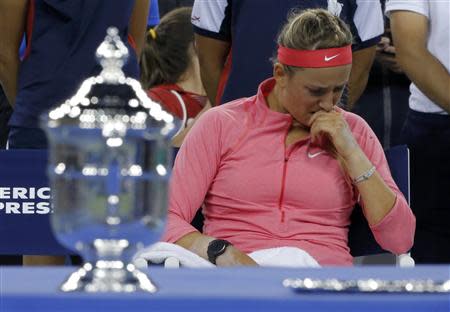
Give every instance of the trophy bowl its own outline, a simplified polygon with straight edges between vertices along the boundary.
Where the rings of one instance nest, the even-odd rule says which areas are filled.
[[[44,115],[41,120],[49,141],[49,156],[48,173],[52,190],[53,213],[51,217],[51,225],[57,239],[61,244],[82,256],[84,263],[60,288],[64,291],[111,292],[156,291],[156,287],[147,276],[132,264],[133,255],[142,247],[158,241],[164,227],[167,210],[168,185],[172,164],[171,138],[176,129],[177,120],[148,98],[137,81],[124,75],[122,68],[128,54],[127,49],[120,39],[117,29],[110,28],[104,41],[97,50],[97,56],[103,69],[99,76],[87,78],[74,96]]]

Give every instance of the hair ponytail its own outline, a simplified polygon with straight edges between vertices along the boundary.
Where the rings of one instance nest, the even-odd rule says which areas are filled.
[[[140,62],[141,74],[141,82],[144,88],[148,89],[154,86],[164,84],[173,84],[177,82],[183,74],[189,67],[191,61],[190,48],[194,40],[194,36],[191,21],[191,15],[192,9],[188,7],[183,7],[174,10],[166,14],[161,20],[160,24],[147,32],[143,51]]]

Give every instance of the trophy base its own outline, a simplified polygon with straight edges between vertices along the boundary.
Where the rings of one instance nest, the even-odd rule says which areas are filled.
[[[135,268],[133,264],[126,265],[120,261],[97,261],[94,267],[91,263],[86,263],[69,277],[61,286],[61,290],[65,292],[73,292],[77,291],[86,292],[112,292],[127,293],[139,291],[154,293],[158,290],[146,274]]]

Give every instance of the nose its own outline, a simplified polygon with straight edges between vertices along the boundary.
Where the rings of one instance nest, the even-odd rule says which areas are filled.
[[[335,105],[334,100],[333,92],[328,92],[327,94],[322,97],[319,104],[320,108],[328,112],[332,110],[334,106]]]

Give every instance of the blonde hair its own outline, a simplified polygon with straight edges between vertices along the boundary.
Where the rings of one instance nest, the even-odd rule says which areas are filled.
[[[345,46],[352,44],[353,38],[348,26],[338,17],[323,9],[309,9],[302,11],[294,10],[289,14],[287,22],[282,28],[278,36],[277,41],[278,45],[293,49],[306,50],[312,50],[334,48]],[[284,65],[288,72],[292,72],[294,68]],[[272,61],[276,62],[278,61],[275,56]]]

